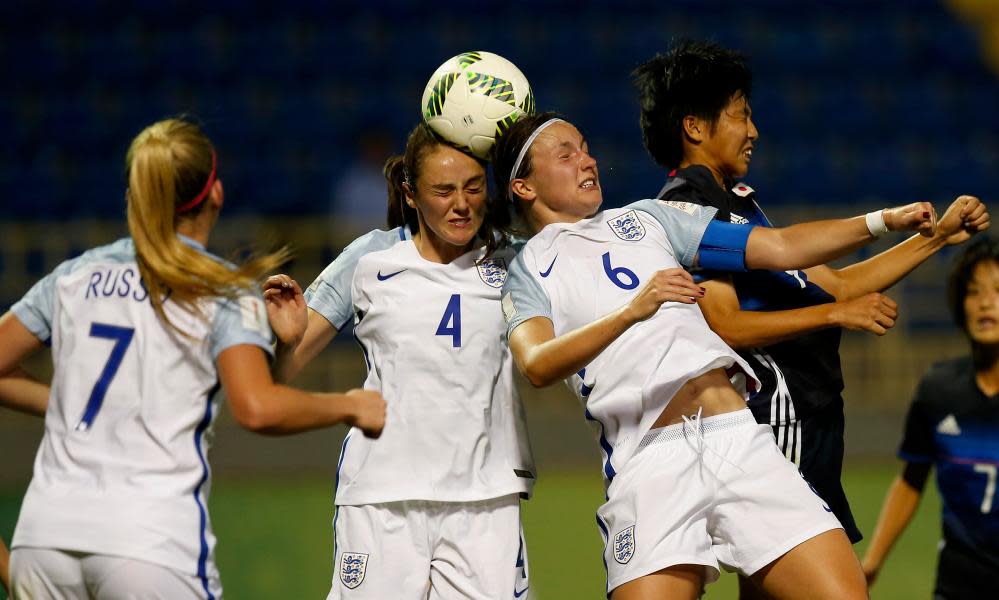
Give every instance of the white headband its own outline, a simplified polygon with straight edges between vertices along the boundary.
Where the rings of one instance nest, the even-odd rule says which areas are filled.
[[[526,140],[519,153],[511,171],[508,185],[512,185],[512,181],[515,179],[516,175],[520,168],[523,160],[528,150],[540,133],[552,124],[559,122],[564,122],[564,120],[559,118],[552,118],[539,126]]]

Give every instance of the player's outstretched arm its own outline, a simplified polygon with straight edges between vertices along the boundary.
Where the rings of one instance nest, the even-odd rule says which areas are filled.
[[[337,333],[337,329],[319,313],[307,307],[301,288],[295,280],[284,274],[270,276],[264,283],[264,297],[271,326],[276,338],[275,359],[271,367],[273,378],[278,381],[286,383],[291,381],[330,343]]]
[[[990,216],[985,205],[975,196],[963,195],[955,199],[937,223],[936,231],[931,237],[914,236],[867,260],[841,269],[833,269],[822,265],[808,270],[808,277],[839,300],[855,298],[871,292],[880,292],[892,286],[927,259],[945,246],[959,244],[969,240],[974,234],[990,228]]]
[[[701,283],[707,293],[698,303],[709,325],[728,345],[737,350],[765,346],[784,341],[812,332],[833,327],[840,327],[883,335],[895,324],[897,317],[897,304],[882,293],[873,293],[846,301],[821,304],[795,309],[775,311],[750,311],[742,310],[734,287],[730,279],[715,279]]]
[[[48,403],[49,387],[33,378],[20,367],[21,362],[44,347],[42,342],[31,333],[13,313],[8,312],[0,318],[0,339],[5,340],[0,346],[0,405],[22,412],[44,417]]]
[[[748,238],[745,256],[745,267],[752,269],[790,270],[810,267],[826,263],[856,250],[876,239],[864,215],[852,218],[809,222],[782,228],[754,227]],[[929,202],[920,202],[900,207],[885,209],[879,213],[886,231],[916,231],[925,236],[933,235],[936,223],[935,211]],[[875,227],[881,227],[881,223],[876,219]]]
[[[691,304],[703,296],[703,292],[686,270],[676,268],[658,271],[628,304],[587,325],[557,337],[551,321],[545,317],[537,317],[524,321],[511,332],[509,342],[512,354],[520,372],[536,387],[545,387],[572,375],[584,367],[631,326],[652,316],[664,302],[670,301]]]
[[[899,537],[907,527],[919,504],[923,489],[922,485],[913,487],[913,478],[917,484],[921,479],[923,486],[929,471],[929,465],[919,465],[907,464],[906,471],[918,470],[917,476],[898,476],[892,483],[885,498],[871,541],[862,560],[862,566],[869,586],[873,584],[888,554]]]
[[[272,380],[263,350],[251,344],[240,344],[225,349],[218,356],[217,363],[220,377],[231,410],[237,422],[246,429],[267,435],[282,435],[320,428],[342,423],[360,428],[366,436],[376,438],[381,434],[385,418],[385,401],[377,391],[355,389],[344,393],[310,393],[276,383]]]

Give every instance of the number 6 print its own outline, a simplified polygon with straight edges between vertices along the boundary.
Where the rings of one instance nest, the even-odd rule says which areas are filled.
[[[92,323],[89,335],[94,337],[113,340],[115,342],[107,362],[94,386],[82,417],[76,428],[77,431],[88,431],[102,405],[105,396],[110,385],[118,370],[134,334],[134,328],[129,328],[99,323]]]
[[[606,252],[602,256],[604,270],[609,279],[618,287],[627,290],[635,289],[639,284],[639,278],[633,271],[625,267],[612,267],[610,260],[610,253]],[[628,280],[622,280],[622,276]]]

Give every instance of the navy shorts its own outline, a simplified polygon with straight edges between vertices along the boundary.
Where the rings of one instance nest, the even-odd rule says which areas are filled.
[[[773,427],[775,438],[782,453],[790,460],[797,463],[803,477],[826,503],[839,520],[852,543],[858,543],[863,537],[857,526],[841,483],[844,448],[844,433],[845,423],[842,401],[831,404],[805,418],[784,423]],[[758,423],[770,425],[771,409],[768,403],[750,407]]]
[[[940,551],[933,600],[958,600],[982,598],[991,594],[985,590],[999,590],[999,572],[994,561],[989,562],[982,550],[977,550],[949,539]]]

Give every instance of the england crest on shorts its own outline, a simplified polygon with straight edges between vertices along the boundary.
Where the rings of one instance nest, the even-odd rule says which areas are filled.
[[[366,572],[366,566],[369,554],[342,552],[339,568],[339,575],[342,582],[347,588],[353,589],[359,586],[363,582]]]
[[[631,210],[621,215],[610,219],[607,223],[617,237],[625,241],[637,241],[642,239],[646,232],[635,210]]]
[[[501,258],[490,258],[477,261],[476,266],[481,280],[488,285],[495,288],[502,288],[507,276],[507,270],[505,260]]]
[[[614,537],[613,544],[614,559],[621,564],[625,564],[629,562],[634,554],[635,550],[635,541],[634,532],[635,526],[631,526],[619,532]]]

